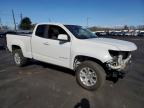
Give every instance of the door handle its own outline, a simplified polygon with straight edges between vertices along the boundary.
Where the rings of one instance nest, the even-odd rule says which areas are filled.
[[[48,42],[46,42],[42,44],[46,45],[50,45],[49,44]]]

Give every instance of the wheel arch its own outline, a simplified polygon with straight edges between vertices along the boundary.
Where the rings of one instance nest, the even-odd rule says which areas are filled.
[[[13,52],[18,49],[20,49],[22,48],[18,45],[12,45],[12,52]]]
[[[12,47],[12,53],[14,53],[14,51],[19,49],[20,50],[21,50],[23,55],[25,55],[21,46],[19,45],[14,45],[14,44],[10,47]]]
[[[75,64],[77,61],[77,60],[81,60],[79,61],[82,62],[88,60],[93,61],[97,63],[103,67],[104,68],[105,68],[105,64],[100,60],[96,58],[88,56],[82,55],[76,55],[74,58],[72,66],[73,69],[75,70],[76,67]]]
[[[13,53],[14,50],[19,49],[21,50],[23,55],[26,56],[26,52],[25,45],[24,44],[20,42],[21,43],[13,44],[11,46],[11,52]]]

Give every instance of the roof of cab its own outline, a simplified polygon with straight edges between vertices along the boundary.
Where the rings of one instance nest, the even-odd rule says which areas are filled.
[[[36,25],[42,25],[46,24],[51,25],[56,25],[63,26],[65,24],[59,23],[39,23]]]

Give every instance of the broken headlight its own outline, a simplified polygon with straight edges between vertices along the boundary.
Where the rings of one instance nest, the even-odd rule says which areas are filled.
[[[121,55],[122,57],[122,59],[124,59],[128,58],[129,54],[130,56],[130,51],[121,51],[109,50],[109,53],[113,59],[114,58],[117,57]]]

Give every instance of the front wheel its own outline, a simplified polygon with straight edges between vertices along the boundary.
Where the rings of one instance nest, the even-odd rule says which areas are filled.
[[[27,62],[27,58],[24,57],[21,50],[19,48],[17,51],[16,49],[13,53],[14,59],[16,65],[22,67],[20,66],[24,66]]]
[[[106,76],[104,69],[101,67],[103,66],[101,66],[95,62],[91,61],[85,61],[79,65],[76,70],[76,78],[78,83],[84,88],[88,90],[95,90],[100,88],[104,84]]]

